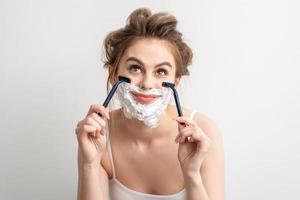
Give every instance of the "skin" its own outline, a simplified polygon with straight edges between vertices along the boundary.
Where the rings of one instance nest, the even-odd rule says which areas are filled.
[[[86,117],[78,123],[76,131],[78,142],[78,170],[79,174],[78,199],[108,199],[108,181],[112,176],[112,168],[105,143],[104,129],[108,120],[110,124],[109,128],[115,167],[116,177],[122,184],[131,189],[139,192],[164,195],[174,194],[186,187],[188,199],[201,199],[220,200],[224,199],[224,156],[222,139],[214,122],[203,114],[198,112],[194,117],[193,121],[189,120],[190,110],[183,108],[184,117],[177,117],[176,107],[169,105],[160,119],[160,124],[155,130],[148,127],[138,120],[125,118],[121,109],[109,112],[103,107],[99,105],[92,105]],[[132,83],[144,89],[160,88],[163,81],[173,82],[178,86],[180,79],[175,77],[176,71],[176,66],[170,45],[167,41],[155,39],[138,39],[125,52],[120,61],[118,74],[110,80],[113,85],[118,75],[129,77]],[[102,117],[95,113],[100,112]]]

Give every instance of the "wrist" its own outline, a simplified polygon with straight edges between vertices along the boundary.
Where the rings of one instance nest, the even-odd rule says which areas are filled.
[[[184,174],[184,178],[186,185],[201,185],[202,183],[202,179],[200,173],[201,172],[189,172],[191,173],[186,173]]]
[[[185,178],[190,179],[197,178],[201,177],[200,172],[201,171],[183,171],[183,174]]]
[[[81,170],[99,170],[101,164],[97,162],[98,163],[86,163],[82,162],[78,164],[78,169]]]
[[[81,167],[90,167],[88,168],[99,166],[101,162],[102,157],[102,153],[101,153],[96,157],[98,158],[88,159],[84,159],[84,157],[81,150],[79,148],[78,150],[78,158],[77,156],[78,162],[78,166]]]

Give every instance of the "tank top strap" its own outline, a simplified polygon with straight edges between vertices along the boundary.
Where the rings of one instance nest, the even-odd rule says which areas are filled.
[[[109,135],[109,128],[108,126],[110,125],[107,125],[106,128],[106,133],[107,143],[109,158],[111,163],[113,176],[113,179],[115,179],[115,169],[113,159],[112,149]]]
[[[196,110],[193,110],[190,115],[190,120],[193,120],[194,116],[197,112]]]

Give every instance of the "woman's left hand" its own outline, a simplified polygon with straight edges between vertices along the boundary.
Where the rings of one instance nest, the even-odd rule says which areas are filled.
[[[179,143],[178,156],[179,161],[184,175],[189,175],[189,176],[194,174],[198,175],[200,172],[200,168],[206,154],[210,146],[210,140],[198,125],[194,122],[190,120],[183,117],[177,117],[176,120],[179,126],[179,133],[175,140],[176,143]]]

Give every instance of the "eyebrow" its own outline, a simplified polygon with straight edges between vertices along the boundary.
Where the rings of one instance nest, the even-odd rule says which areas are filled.
[[[140,65],[144,66],[144,63],[137,58],[135,57],[129,57],[126,61],[126,62],[130,61],[134,61],[140,64]],[[162,65],[166,65],[170,67],[171,69],[172,67],[172,66],[169,62],[165,61],[165,62],[160,63],[155,66],[155,68],[162,66]]]

